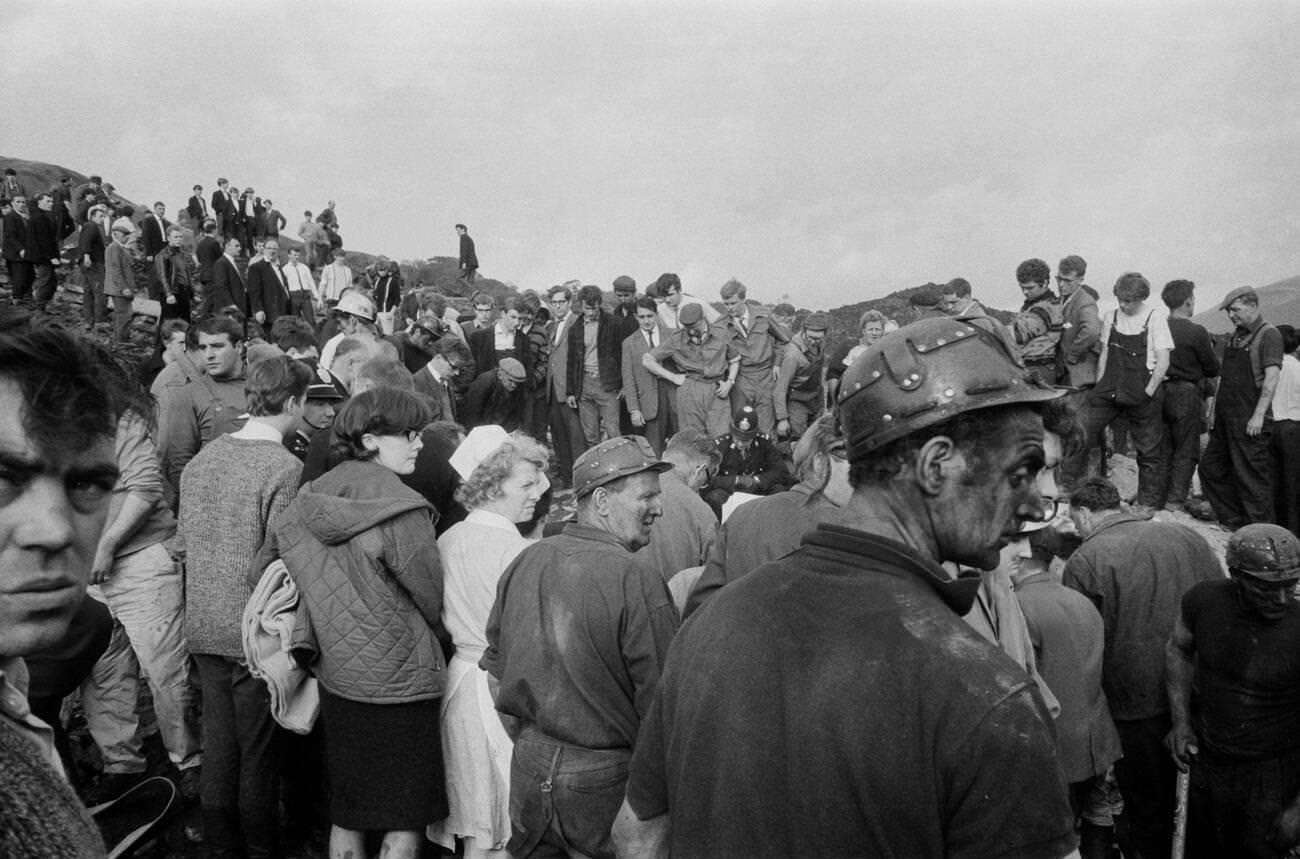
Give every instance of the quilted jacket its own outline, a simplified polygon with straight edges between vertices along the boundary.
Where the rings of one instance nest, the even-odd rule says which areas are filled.
[[[317,479],[305,484],[274,528],[254,565],[257,573],[278,556],[283,560],[297,585],[320,657],[313,669],[321,685],[332,694],[354,701],[385,704],[424,700],[442,695],[445,683],[445,662],[434,632],[441,612],[443,580],[431,505],[387,468],[371,462],[346,461]]]

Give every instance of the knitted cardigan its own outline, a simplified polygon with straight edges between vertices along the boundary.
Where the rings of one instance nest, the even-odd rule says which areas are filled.
[[[180,493],[180,530],[186,547],[185,602],[185,630],[191,652],[242,659],[241,620],[251,590],[244,576],[269,530],[269,523],[282,513],[297,492],[302,463],[281,444],[267,440],[236,439],[225,434],[206,445],[183,470]]]

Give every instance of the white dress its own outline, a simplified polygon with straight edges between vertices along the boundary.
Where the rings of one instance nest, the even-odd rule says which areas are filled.
[[[465,520],[451,527],[437,540],[444,570],[443,620],[457,650],[448,668],[448,686],[443,698],[441,726],[450,816],[427,829],[429,839],[454,851],[456,837],[472,837],[477,850],[503,849],[510,836],[509,801],[509,778],[512,744],[502,725],[489,694],[487,673],[477,666],[486,648],[486,627],[500,577],[517,555],[532,542],[521,536],[513,523],[496,513],[474,509]]]

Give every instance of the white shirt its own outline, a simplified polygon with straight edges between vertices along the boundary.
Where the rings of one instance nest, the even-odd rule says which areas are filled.
[[[1104,349],[1108,340],[1112,324],[1120,334],[1133,335],[1141,333],[1145,324],[1147,331],[1147,370],[1155,369],[1157,352],[1162,349],[1173,351],[1174,344],[1168,325],[1168,310],[1161,307],[1150,307],[1144,302],[1139,308],[1136,314],[1130,316],[1119,310],[1115,310],[1103,316],[1100,341]]]
[[[498,580],[517,555],[533,542],[520,535],[514,523],[494,512],[478,509],[470,512],[465,520],[452,526],[437,540],[443,568],[443,622],[456,647],[456,655],[476,663],[486,649],[486,626],[496,596]]]
[[[257,417],[250,417],[244,426],[230,434],[231,438],[243,440],[250,440],[273,441],[277,443],[283,443],[283,436],[276,428],[266,423]]]
[[[287,288],[291,291],[307,290],[319,304],[320,298],[319,290],[309,267],[301,262],[286,262],[282,269]]]
[[[1285,354],[1283,360],[1276,388],[1272,402],[1272,412],[1275,420],[1289,420],[1300,421],[1300,361],[1293,354]]]
[[[320,293],[323,301],[337,301],[341,296],[341,292],[352,285],[352,272],[346,263],[334,262],[323,269],[320,284]]]

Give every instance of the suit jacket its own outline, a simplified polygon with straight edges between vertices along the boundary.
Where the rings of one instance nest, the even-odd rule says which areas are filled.
[[[248,267],[246,286],[250,314],[261,312],[266,313],[265,326],[270,327],[279,316],[291,314],[291,306],[287,288],[280,278],[281,274],[277,266],[265,259],[260,259]]]
[[[4,216],[3,223],[3,243],[2,254],[4,260],[20,262],[28,259],[27,251],[29,227],[28,221],[15,211],[11,211]]]
[[[214,311],[230,305],[237,306],[242,313],[248,314],[247,292],[244,278],[233,261],[223,253],[212,266],[211,298],[210,305]]]
[[[468,336],[468,345],[475,363],[475,376],[489,369],[495,369],[498,365],[495,347],[495,335],[496,325],[492,324],[485,328],[474,329]],[[532,369],[527,362],[528,345],[526,335],[516,330],[513,342],[516,354],[531,378]]]
[[[196,256],[199,266],[199,279],[201,283],[208,284],[212,282],[214,265],[223,255],[223,249],[220,241],[213,237],[205,235],[197,241]]]
[[[155,215],[151,213],[140,221],[141,235],[141,243],[143,251],[146,257],[155,257],[165,246],[165,231],[172,223],[164,219],[161,227]]]
[[[441,384],[436,380],[426,366],[412,374],[416,392],[425,396],[431,401],[434,413],[431,422],[441,420],[456,421],[457,417],[452,398],[447,385]],[[448,384],[453,383],[454,379],[447,379]]]
[[[576,317],[567,314],[564,319],[551,321],[546,328],[550,350],[548,365],[548,392],[555,402],[564,402],[567,395],[568,331]],[[558,344],[556,340],[556,329],[559,329]]]
[[[234,202],[231,198],[228,192],[217,189],[213,194],[211,200],[211,208],[213,213],[223,218],[227,218],[233,214],[235,207]]]
[[[1099,342],[1101,327],[1096,301],[1084,286],[1080,285],[1061,305],[1062,317],[1062,330],[1057,352],[1058,382],[1076,387],[1096,384],[1099,355]]]
[[[665,383],[645,369],[642,363],[642,356],[650,351],[644,333],[639,329],[624,339],[622,346],[622,358],[623,396],[629,410],[639,410],[646,421],[654,420],[658,415],[659,400],[658,386]],[[661,325],[657,325],[658,342],[662,343],[670,333]]]
[[[194,219],[201,229],[201,223],[209,214],[209,210],[203,198],[197,195],[193,195],[189,199],[186,211],[192,219]]]
[[[459,249],[459,266],[466,268],[476,269],[479,265],[476,253],[475,241],[467,234],[460,236]]]

